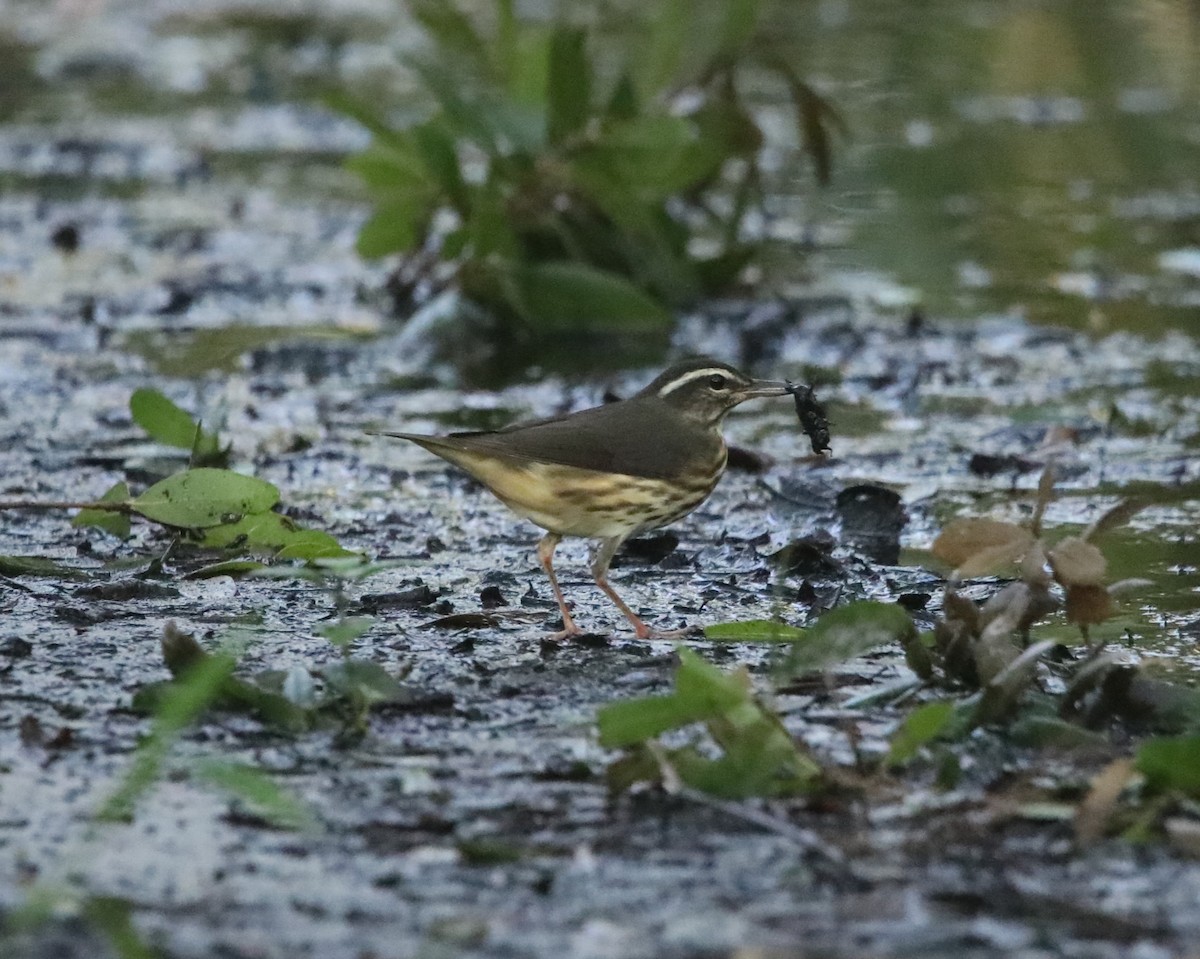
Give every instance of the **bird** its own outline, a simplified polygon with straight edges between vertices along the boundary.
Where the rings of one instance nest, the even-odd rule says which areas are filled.
[[[410,441],[470,474],[513,511],[546,531],[536,547],[539,561],[548,578],[562,618],[563,629],[551,638],[564,639],[585,634],[574,621],[554,570],[553,556],[564,536],[599,541],[589,564],[594,581],[628,620],[640,640],[678,635],[652,629],[629,607],[608,582],[609,563],[629,537],[677,521],[707,500],[725,471],[728,453],[721,429],[727,413],[746,400],[790,394],[790,383],[752,379],[725,362],[700,356],[671,365],[635,395],[602,406],[489,431],[463,432],[440,436],[403,432],[369,431],[379,435]]]

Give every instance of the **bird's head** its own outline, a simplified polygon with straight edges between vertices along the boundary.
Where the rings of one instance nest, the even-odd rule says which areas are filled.
[[[780,381],[755,380],[726,363],[708,358],[702,357],[681,362],[667,369],[637,394],[637,397],[654,398],[669,405],[684,417],[706,426],[718,427],[727,413],[742,402],[757,397],[781,396],[789,393],[788,385]]]

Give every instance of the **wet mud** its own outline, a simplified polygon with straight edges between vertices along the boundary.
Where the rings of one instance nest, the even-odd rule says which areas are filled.
[[[547,643],[559,616],[533,550],[539,533],[436,458],[364,430],[477,428],[577,409],[635,391],[657,371],[649,366],[566,375],[506,355],[510,386],[480,387],[493,356],[440,322],[435,303],[414,317],[391,316],[386,265],[361,262],[352,243],[366,212],[336,163],[364,140],[353,125],[269,96],[265,103],[55,124],[25,117],[0,131],[0,499],[92,500],[122,478],[138,489],[183,466],[181,454],[151,442],[129,417],[132,390],[156,386],[232,444],[233,467],[278,485],[287,514],[392,567],[345,589],[346,610],[376,617],[351,650],[404,680],[412,699],[373,710],[361,738],[326,728],[285,734],[239,712],[214,710],[188,731],[127,825],[93,821],[149,727],[132,697],[167,676],[159,641],[170,621],[212,648],[235,626],[250,636],[238,672],[329,668],[342,654],[315,631],[339,615],[338,596],[318,583],[188,576],[214,559],[141,522],[127,541],[69,525],[69,513],[0,512],[0,556],[52,561],[52,569],[8,564],[0,573],[0,916],[23,914],[32,891],[51,891],[50,919],[11,936],[8,956],[47,959],[104,955],[113,945],[79,903],[99,897],[125,903],[140,939],[171,957],[654,957],[742,956],[1171,957],[1200,940],[1200,867],[1175,846],[1106,840],[1080,850],[1067,819],[1032,815],[1048,791],[1072,800],[1128,740],[1066,754],[983,738],[954,789],[938,790],[932,767],[895,777],[874,775],[903,709],[869,699],[913,678],[898,647],[869,654],[814,680],[775,690],[764,645],[688,641],[718,666],[746,663],[791,732],[857,784],[803,800],[727,802],[650,790],[610,796],[594,720],[603,703],[669,689],[675,644],[637,640],[587,576],[585,545],[569,540],[557,554],[561,581],[587,638]],[[1116,574],[1150,581],[1093,635],[1157,674],[1197,683],[1197,538],[1200,347],[1185,333],[1092,335],[1030,325],[1017,316],[927,317],[897,305],[891,280],[861,277],[794,287],[765,301],[717,303],[681,320],[669,353],[709,353],[771,377],[813,384],[829,415],[832,456],[813,456],[790,399],[751,404],[729,418],[733,467],[708,502],[652,543],[632,543],[614,563],[613,582],[636,611],[660,629],[775,617],[799,626],[856,597],[900,601],[923,626],[936,614],[945,572],[928,553],[937,530],[956,514],[1028,519],[1041,469],[1053,461],[1059,481],[1046,528],[1077,531],[1131,488],[1178,489],[1117,534],[1109,559]],[[308,829],[288,832],[193,775],[195,759],[215,756],[265,769],[313,812]],[[100,70],[114,99],[140,71],[187,81],[150,51],[111,71],[36,22],[54,69]],[[178,62],[216,71],[229,51],[175,40]],[[264,71],[289,94],[312,78]]]

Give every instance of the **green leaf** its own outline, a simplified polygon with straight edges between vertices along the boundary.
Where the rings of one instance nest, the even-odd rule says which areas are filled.
[[[1180,791],[1190,796],[1200,798],[1200,736],[1182,737],[1161,737],[1148,740],[1139,749],[1136,755],[1136,767],[1146,778],[1148,787],[1152,792]]]
[[[376,142],[363,152],[350,157],[345,162],[345,167],[360,177],[372,191],[388,196],[392,196],[423,191],[427,184],[427,171],[416,143],[409,141],[407,134],[398,134],[394,140],[386,144]]]
[[[379,203],[360,229],[356,242],[356,251],[365,258],[376,258],[395,253],[409,253],[420,247],[432,208],[425,194],[414,192]]]
[[[148,388],[140,388],[132,394],[129,405],[132,419],[154,439],[163,444],[191,451],[194,463],[215,465],[213,460],[227,460],[227,451],[221,451],[219,436],[204,431],[198,422],[159,391]]]
[[[426,174],[441,190],[453,207],[465,216],[467,212],[468,188],[463,178],[455,141],[437,117],[415,126],[411,130],[412,141],[419,154]]]
[[[291,792],[284,789],[263,771],[248,765],[219,760],[208,759],[195,764],[193,769],[196,776],[238,797],[257,815],[279,828],[288,829],[314,829],[317,821],[311,809]]]
[[[723,5],[725,16],[720,35],[720,54],[724,57],[732,57],[752,39],[761,15],[763,0],[727,0]]]
[[[518,862],[527,854],[521,846],[496,838],[482,837],[477,839],[464,839],[457,842],[457,849],[465,864],[475,866],[491,866]]]
[[[514,38],[514,57],[510,59],[506,75],[505,91],[514,102],[542,112],[543,132],[546,119],[545,109],[549,96],[549,79],[553,26],[529,21],[523,23]]]
[[[9,576],[44,576],[75,579],[81,578],[85,575],[80,571],[43,557],[0,555],[0,575]]]
[[[661,754],[643,745],[659,734],[702,720],[724,755],[714,760],[690,747],[669,751],[666,758],[686,784],[714,795],[737,798],[755,795],[791,795],[809,788],[820,768],[802,752],[780,721],[754,698],[745,669],[730,674],[721,671],[690,650],[680,646],[674,694],[611,704],[602,709],[599,716],[600,742],[607,747],[630,747],[633,752],[609,766],[609,782],[620,789],[640,780],[660,777],[661,771],[651,757]]]
[[[441,119],[454,138],[469,140],[491,157],[498,158],[514,153],[529,153],[539,149],[545,144],[545,117],[540,98],[536,103],[527,103],[513,97],[500,95],[493,88],[477,89],[465,83],[449,62],[426,57],[410,56],[405,61],[418,76],[426,90],[436,101],[441,109]]]
[[[128,538],[131,531],[131,523],[127,514],[105,510],[83,509],[72,520],[73,527],[93,527],[102,529],[122,539]],[[128,486],[123,480],[115,484],[100,497],[100,502],[123,502],[129,499],[130,493]]]
[[[712,712],[708,704],[684,701],[672,694],[611,703],[601,708],[598,715],[599,743],[606,748],[619,748],[646,741],[670,730],[682,727],[705,718]]]
[[[220,652],[206,656],[189,669],[180,680],[167,686],[163,692],[148,737],[138,746],[132,765],[122,778],[118,787],[96,814],[101,820],[117,821],[131,818],[136,801],[160,778],[162,767],[170,750],[184,729],[189,725],[220,696],[222,689],[233,673],[237,660],[233,651],[237,643],[228,640]]]
[[[142,388],[135,391],[130,398],[129,407],[133,420],[154,439],[167,445],[191,450],[197,427],[193,418],[160,392],[149,388]]]
[[[345,548],[330,534],[318,530],[298,529],[289,540],[279,549],[274,558],[278,560],[302,560],[306,562],[313,562],[317,560],[358,557],[362,555]]]
[[[650,9],[657,11],[638,38],[640,48],[636,52],[636,75],[643,98],[649,99],[667,91],[680,70],[692,31],[695,3],[691,0],[661,0]]]
[[[327,667],[323,673],[326,682],[336,694],[367,705],[389,702],[402,702],[409,698],[407,690],[380,665],[371,661],[355,659],[347,659]]]
[[[466,231],[470,245],[470,253],[476,260],[483,260],[494,256],[509,259],[519,256],[520,242],[514,230],[504,197],[498,184],[492,179],[475,188],[472,192],[470,201],[471,215],[466,224]]]
[[[1066,721],[1053,716],[1024,715],[1027,709],[1012,724],[1006,734],[1015,743],[1043,749],[1057,749],[1061,750],[1084,749],[1104,750],[1110,741],[1106,735],[1085,728],[1075,723]]]
[[[499,69],[505,79],[510,80],[519,64],[520,58],[518,46],[518,36],[520,25],[514,10],[514,0],[495,0],[497,24],[493,48],[495,52]]]
[[[955,703],[950,700],[942,700],[923,705],[908,715],[892,738],[886,762],[890,766],[900,766],[912,759],[923,746],[937,738],[947,727],[955,712]]]
[[[624,71],[613,88],[606,110],[606,115],[610,118],[616,120],[629,120],[635,117],[639,112],[639,100],[637,91],[629,71]]]
[[[821,616],[817,623],[807,629],[805,637],[793,645],[782,667],[789,676],[827,669],[834,665],[848,661],[870,650],[887,643],[900,640],[914,629],[910,616],[903,608],[895,604],[867,601],[860,601],[830,611]]]
[[[805,630],[772,620],[752,620],[715,624],[704,628],[704,635],[706,639],[717,641],[740,642],[789,642],[804,638]]]
[[[317,632],[332,643],[336,647],[344,650],[354,641],[366,633],[376,622],[375,617],[365,616],[358,617],[344,617],[337,622],[320,628]]]
[[[201,545],[211,548],[238,548],[253,551],[276,553],[276,558],[309,560],[320,557],[348,556],[355,555],[341,546],[333,536],[321,531],[304,529],[287,517],[275,512],[264,512],[243,516],[235,522],[207,527],[201,540]]]
[[[408,6],[413,16],[431,36],[439,48],[439,53],[448,60],[479,72],[486,71],[491,65],[490,48],[467,16],[450,0],[409,0]]]
[[[748,678],[744,672],[729,674],[712,665],[699,655],[687,648],[681,646],[676,650],[681,663],[675,675],[676,694],[684,705],[702,715],[713,715],[723,713],[751,702]]]
[[[270,483],[226,470],[210,468],[198,468],[175,474],[155,484],[130,502],[133,509],[146,518],[165,525],[183,528],[204,528],[235,521],[245,515],[266,512],[279,501],[279,491]]]
[[[342,90],[332,90],[322,93],[321,100],[327,107],[356,121],[371,133],[381,143],[403,149],[407,148],[407,140],[404,132],[394,129],[387,120],[372,107]]]
[[[665,329],[674,319],[664,306],[618,275],[585,264],[561,261],[539,264],[506,264],[506,273],[514,288],[518,312],[537,330],[563,332],[581,328],[612,332]]]
[[[701,138],[695,125],[686,118],[656,113],[608,124],[599,138],[571,154],[572,177],[592,193],[615,190],[622,191],[628,204],[630,193],[644,202],[662,201],[673,194],[694,187],[714,176],[720,169],[728,155],[720,141]]]
[[[675,675],[676,692],[670,695],[654,696],[608,704],[601,708],[598,719],[601,746],[616,748],[644,741],[667,731],[718,715],[723,711],[749,702],[749,692],[735,677],[727,675],[685,647],[679,647],[680,665]]]
[[[425,155],[434,148],[428,135],[417,135],[395,134],[386,144],[375,143],[367,150],[346,161],[346,166],[361,177],[376,196],[375,210],[359,230],[356,247],[362,257],[370,258],[411,251],[422,244],[435,203],[433,185],[445,170],[430,171],[428,161],[434,163],[434,157]]]
[[[770,719],[764,716],[745,729],[728,747],[725,755],[715,760],[704,757],[691,748],[673,751],[670,757],[684,782],[696,789],[724,798],[739,799],[755,796],[793,795],[808,790],[819,771],[819,767],[799,751],[789,735]]]
[[[143,940],[133,920],[133,907],[129,901],[121,898],[105,896],[90,896],[84,902],[82,911],[88,922],[102,933],[111,948],[112,954],[122,959],[162,959],[163,953],[147,945]]]
[[[636,58],[639,86],[646,99],[668,96],[689,85],[701,86],[739,59],[752,39],[760,18],[762,0],[727,0],[721,3],[696,3],[689,0],[662,0],[651,7],[658,12],[634,41],[639,47]]]
[[[590,113],[591,83],[591,66],[586,53],[586,36],[584,30],[560,24],[555,27],[551,36],[547,93],[547,136],[551,144],[559,144],[583,128]]]

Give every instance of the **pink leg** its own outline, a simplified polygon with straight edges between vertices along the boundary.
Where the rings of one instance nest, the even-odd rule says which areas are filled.
[[[564,626],[563,630],[553,635],[552,639],[564,639],[584,633],[574,622],[556,577],[552,564],[553,555],[557,546],[561,540],[561,536],[557,534],[548,532],[538,543],[538,554],[539,560],[549,579],[556,600],[559,606]]]
[[[674,638],[692,633],[693,629],[687,629],[672,631],[661,631],[652,629],[622,600],[609,583],[607,577],[609,565],[615,553],[626,537],[616,537],[602,541],[591,565],[592,574],[599,588],[613,601],[634,627],[636,636],[641,639],[656,638]]]

